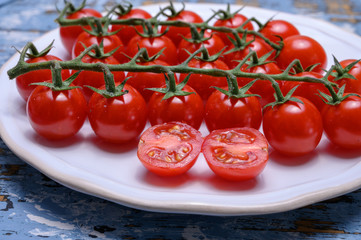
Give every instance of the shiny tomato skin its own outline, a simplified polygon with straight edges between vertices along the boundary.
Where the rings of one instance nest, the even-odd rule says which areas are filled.
[[[273,48],[264,42],[262,39],[250,37],[247,37],[246,40],[247,42],[252,41],[245,49],[226,54],[224,56],[224,62],[230,67],[228,68],[233,68],[237,66],[241,60],[242,60],[249,54],[251,50],[256,52],[258,57],[261,57],[270,52],[273,51]],[[229,46],[225,51],[226,52],[234,48],[233,46]],[[274,55],[275,54],[271,54],[271,56],[267,59],[269,60],[273,59]]]
[[[172,40],[176,47],[180,43],[183,38],[190,34],[190,31],[188,27],[178,27],[166,26],[162,26],[161,31],[162,32],[164,32],[168,27],[168,33],[167,31],[166,36]],[[182,10],[177,16],[168,18],[167,21],[184,21],[190,23],[202,23],[203,19],[196,13],[192,11],[188,10]]]
[[[143,28],[141,25],[135,26],[125,25],[121,25],[117,24],[119,25],[112,25],[111,30],[111,32],[114,32],[119,31],[116,33],[120,40],[124,43],[122,44],[127,45],[131,38],[137,35],[137,31],[143,33]],[[134,8],[124,15],[118,17],[117,19],[123,20],[133,18],[144,19],[148,19],[152,17],[148,12],[142,9]]]
[[[112,51],[117,48],[118,48],[116,52],[112,55],[120,62],[118,63],[123,63],[127,62],[127,59],[124,54],[125,50],[124,44],[120,40],[117,35],[113,35],[100,37],[92,35],[86,32],[82,32],[78,37],[73,47],[72,54],[72,58],[74,58],[80,55],[85,49],[83,45],[83,44],[87,47],[89,47],[94,44],[99,45],[100,45],[103,40],[104,52],[105,53],[107,53]]]
[[[214,24],[215,27],[220,27],[237,28],[241,26],[243,24],[248,20],[248,18],[242,14],[238,14],[240,13],[236,14],[231,18],[223,20],[222,19],[218,19]],[[231,41],[228,39],[228,35],[229,36],[234,39],[234,37],[231,33],[217,32],[217,33],[221,38],[226,45],[232,45]],[[244,27],[244,29],[250,30],[254,30],[254,28],[251,22],[248,22]],[[239,34],[241,38],[242,38],[242,34]]]
[[[203,74],[191,74],[191,75],[187,83],[187,85],[191,86],[200,96],[205,103],[209,97],[215,90],[213,87],[222,87],[227,86],[227,81],[225,77],[221,77],[211,76]],[[214,69],[229,70],[228,66],[220,59],[211,62],[193,59],[188,64],[189,67],[207,69]],[[180,81],[183,81],[188,74],[180,74]]]
[[[49,88],[44,86],[37,86],[29,97],[27,103],[27,115],[31,125],[36,132],[41,136],[49,140],[62,140],[74,136],[82,127],[87,116],[87,103],[80,89],[76,89],[60,91],[53,91]]]
[[[345,92],[361,94],[361,62],[357,62],[351,69],[348,73],[352,75],[356,79],[348,78],[343,78],[336,81],[334,81],[334,77],[330,76],[329,80],[338,84],[339,88],[340,87],[346,84],[345,88]],[[346,59],[339,62],[343,69],[344,68],[350,64],[358,60],[355,59]]]
[[[116,97],[106,98],[97,93],[94,93],[89,102],[89,112],[88,116],[90,124],[95,134],[101,139],[106,142],[114,143],[118,144],[128,142],[134,140],[138,137],[145,127],[147,119],[147,110],[145,101],[138,91],[129,85],[125,83],[124,90],[130,91],[122,96]]]
[[[259,129],[262,121],[262,109],[258,98],[254,96],[250,97],[242,98],[235,98],[229,97],[223,93],[219,91],[214,91],[208,99],[206,103],[205,110],[205,122],[207,127],[210,132],[217,129],[233,128],[246,127],[250,127],[255,129]]]
[[[361,124],[360,120],[361,112],[361,101],[360,97],[354,96],[350,96],[337,105],[330,105],[326,104],[322,111],[322,115],[325,134],[329,141],[338,146],[342,148],[349,149],[361,149]]]
[[[260,101],[262,107],[263,107],[267,104],[274,101],[275,100],[274,95],[275,91],[273,87],[271,82],[266,80],[257,80],[252,86],[252,87],[248,90],[254,94],[258,94],[260,97],[259,101]],[[278,66],[274,62],[270,62],[263,65],[256,66],[249,68],[248,65],[244,65],[241,67],[241,71],[248,73],[253,73],[274,74],[278,74],[282,73]],[[237,80],[240,87],[242,87],[254,79],[246,78],[238,78]],[[284,82],[279,81],[278,82],[281,87],[283,83]]]
[[[60,27],[60,34],[61,40],[64,46],[70,55],[71,51],[72,53],[73,45],[74,45],[77,38],[84,31],[82,27],[83,26],[68,26],[64,27]],[[85,8],[81,10],[67,16],[66,19],[78,19],[84,17],[94,17],[101,18],[102,14],[99,12],[93,9],[87,8]],[[85,26],[83,27],[89,30],[90,30],[90,26]]]
[[[183,89],[183,91],[190,92],[194,92],[196,93],[185,96],[175,96],[165,100],[163,100],[164,95],[163,93],[155,92],[150,99],[148,105],[148,117],[149,121],[152,126],[168,122],[176,121],[185,123],[191,126],[196,129],[199,129],[204,117],[204,111],[203,102],[199,95],[195,91],[194,89],[186,85]]]
[[[163,61],[170,65],[174,65],[178,63],[177,56],[177,49],[173,42],[169,38],[165,36],[157,37],[142,37],[138,35],[130,40],[127,46],[126,50],[126,54],[131,57],[134,57],[140,48],[146,48],[150,57],[158,53],[163,49],[164,49],[163,53],[157,59]]]
[[[199,49],[203,46],[208,50],[209,55],[214,55],[220,52],[225,46],[224,42],[223,41],[220,37],[215,34],[211,37],[210,32],[205,32],[204,37],[207,38],[212,37],[209,39],[204,41],[200,43],[193,43],[188,41],[184,39],[181,40],[178,46],[178,59],[179,63],[183,62],[190,56],[189,53],[193,53]],[[186,38],[189,39],[193,36],[187,34]]]
[[[278,56],[275,60],[281,69],[282,70],[286,69],[289,64],[295,59],[299,59],[304,69],[310,66],[316,64],[320,64],[313,69],[314,72],[324,73],[323,69],[327,68],[327,56],[325,51],[321,44],[312,38],[308,36],[300,35],[296,35],[288,37],[284,40],[284,45]]]
[[[319,95],[319,91],[323,92],[324,93],[329,94],[329,92],[326,87],[322,83],[300,82],[288,81],[284,81],[283,85],[282,85],[281,89],[283,93],[284,94],[288,93],[291,89],[298,85],[297,89],[296,90],[293,95],[300,96],[305,98],[312,102],[317,108],[320,112],[325,105],[325,104],[322,99]],[[297,74],[293,76],[300,77],[310,77],[317,78],[319,79],[323,77],[323,75],[319,73],[313,72],[302,72]]]
[[[217,176],[230,181],[243,181],[256,178],[265,168],[269,158],[267,141],[263,135],[256,129],[244,127],[246,128],[234,128],[215,130],[210,133],[204,140],[202,147],[202,152],[210,168]]]
[[[85,86],[87,86],[88,85],[99,89],[101,87],[106,84],[105,83],[104,78],[104,74],[101,72],[87,71],[83,70],[73,82],[74,85],[82,87],[82,90],[87,101],[90,99],[94,92],[94,91]],[[82,62],[89,63],[101,63],[114,65],[120,63],[112,56],[110,56],[106,58],[101,59],[93,58],[88,55],[86,55],[82,60]],[[125,78],[125,73],[121,71],[112,72],[113,74],[116,85],[120,84]],[[72,71],[75,72],[77,71]]]
[[[31,85],[29,84],[34,83],[51,80],[52,78],[51,70],[45,69],[41,70],[38,70],[26,73],[16,78],[16,86],[19,93],[22,98],[23,98],[26,102],[32,91],[36,88],[36,85]],[[55,60],[59,61],[63,61],[61,59],[55,56],[51,55],[46,55],[42,57],[31,58],[25,61],[28,63],[36,63]],[[70,75],[70,71],[68,69],[64,69],[63,71],[62,69],[62,76],[63,80],[67,79]]]
[[[297,96],[303,103],[292,101],[287,101],[286,103],[272,107],[271,105],[264,110],[263,119],[263,131],[270,145],[279,153],[289,156],[300,156],[305,155],[311,152],[316,148],[320,141],[322,136],[323,130],[321,114],[318,110],[309,100]]]
[[[187,124],[176,122],[171,122],[158,125],[154,125],[143,132],[140,138],[137,155],[142,164],[151,172],[160,176],[176,176],[187,172],[195,163],[201,151],[201,147],[203,140],[201,133]]]
[[[128,84],[134,87],[144,98],[146,102],[148,102],[153,94],[154,92],[150,90],[147,90],[147,88],[159,88],[163,86],[165,81],[164,75],[162,73],[142,72],[128,72],[127,77],[131,77],[127,80],[127,84]],[[161,60],[156,59],[150,62],[142,63],[137,63],[137,64],[145,66],[158,65],[165,66],[169,66],[169,64]]]
[[[287,21],[278,19],[276,19],[268,22],[267,23],[259,32],[261,33],[267,38],[271,41],[275,43],[279,42],[281,40],[278,36],[282,37],[282,39],[286,39],[288,37],[295,35],[300,35],[300,34],[298,30],[294,25]]]

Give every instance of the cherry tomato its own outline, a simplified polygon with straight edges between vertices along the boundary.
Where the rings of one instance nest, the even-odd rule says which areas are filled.
[[[214,91],[211,95],[206,103],[205,110],[205,122],[207,127],[209,131],[220,129],[242,127],[249,127],[257,129],[260,127],[262,120],[262,109],[259,101],[257,97],[253,96],[242,98],[236,98],[230,97],[223,93],[219,91]]]
[[[83,125],[87,115],[87,104],[82,92],[78,88],[70,90],[58,91],[52,91],[49,87],[41,86],[37,86],[28,98],[27,105],[27,115],[31,125],[36,132],[41,136],[50,140],[60,140],[74,136],[80,129]]]
[[[312,38],[307,36],[299,35],[295,35],[288,37],[284,40],[284,45],[280,53],[276,59],[277,63],[282,70],[286,69],[289,64],[295,59],[299,59],[303,67],[306,68],[310,66],[316,64],[320,64],[312,70],[315,72],[323,73],[323,69],[327,68],[327,56],[325,51],[321,44]]]
[[[137,35],[137,31],[142,33],[143,29],[141,25],[136,26],[124,25],[112,25],[111,30],[111,32],[116,32],[118,30],[117,35],[123,43],[125,45],[127,45],[131,38]],[[152,17],[148,12],[142,9],[134,8],[132,8],[129,12],[123,15],[119,16],[118,15],[118,19],[128,19],[133,18],[144,19],[148,19]]]
[[[269,81],[264,80],[260,80],[255,82],[249,90],[254,94],[258,94],[262,97],[258,100],[260,101],[262,107],[269,103],[274,101],[275,100],[274,96],[274,92],[275,92],[271,82]],[[278,74],[282,73],[276,63],[270,62],[265,64],[252,67],[249,68],[246,64],[241,67],[241,71],[249,73],[255,73],[274,74]],[[243,86],[250,82],[250,81],[254,79],[246,78],[239,78],[237,79],[239,86]],[[280,81],[278,81],[281,87],[283,83]]]
[[[215,27],[222,27],[233,28],[237,28],[243,25],[248,19],[247,17],[242,14],[236,13],[232,18],[226,19],[218,19],[214,24]],[[218,34],[226,45],[232,45],[231,41],[227,38],[230,37],[234,39],[234,36],[230,33],[220,32],[216,33]],[[249,22],[242,28],[245,29],[250,30],[254,30],[254,28],[251,22]],[[241,38],[242,36],[242,34],[238,34],[240,35]]]
[[[242,60],[251,52],[249,51],[254,51],[256,52],[258,57],[261,57],[269,53],[273,50],[273,48],[267,44],[261,39],[252,37],[253,36],[250,36],[246,37],[246,42],[254,41],[251,43],[246,47],[242,50],[237,51],[230,53],[224,55],[224,62],[231,68],[237,67],[236,66],[240,63],[238,62]],[[224,51],[226,52],[234,48],[234,46],[230,46]],[[269,58],[267,59],[272,60],[275,54],[271,54]]]
[[[287,21],[283,20],[277,20],[279,19],[275,20],[272,20],[268,22],[267,23],[259,32],[263,34],[263,36],[267,38],[271,41],[275,43],[279,42],[281,40],[279,37],[283,38],[281,39],[286,39],[286,38],[294,35],[298,35],[300,34],[298,30],[294,25]]]
[[[207,49],[210,55],[212,55],[216,54],[222,50],[225,46],[221,38],[215,34],[211,37],[211,33],[209,32],[205,32],[204,34],[204,38],[207,38],[212,37],[209,39],[204,41],[200,43],[195,43],[187,41],[189,40],[183,39],[181,40],[178,46],[178,59],[179,63],[183,62],[190,56],[189,53],[193,53],[199,49],[203,46]],[[192,36],[193,35],[187,35],[186,38],[191,40]]]
[[[52,78],[51,70],[43,69],[45,70],[38,70],[29,72],[22,75],[16,78],[16,83],[17,89],[21,97],[22,97],[26,102],[32,91],[36,88],[36,85],[31,85],[29,84],[44,81],[51,80]],[[26,60],[27,63],[36,63],[55,60],[59,61],[63,61],[61,59],[55,56],[51,55],[45,55],[45,56],[33,58]],[[63,70],[62,71],[62,79],[66,79],[70,77],[70,71],[66,69],[65,69]]]
[[[182,174],[188,171],[193,166],[197,159],[200,152],[203,139],[200,132],[185,123],[176,122],[164,123],[166,124],[156,125],[149,128],[141,135],[138,147],[137,155],[142,164],[151,172],[161,176],[174,176]]]
[[[361,112],[361,101],[360,97],[356,96],[349,96],[339,104],[333,105],[326,104],[322,111],[323,122],[325,133],[328,139],[334,144],[340,147],[348,149],[361,149],[361,124],[360,120]]]
[[[263,131],[270,145],[277,151],[285,155],[292,156],[299,156],[307,154],[313,151],[319,143],[321,139],[323,131],[321,114],[318,110],[309,100],[297,96],[297,98],[304,103],[295,102],[290,100],[283,104],[274,106],[269,106],[264,110],[263,123]]]
[[[162,32],[164,32],[168,27],[168,33],[167,31],[166,36],[172,40],[176,47],[180,43],[183,38],[190,34],[190,31],[188,27],[178,27],[166,26],[162,26],[161,31]],[[183,21],[189,23],[202,23],[203,19],[196,13],[192,11],[188,10],[183,10],[179,12],[179,14],[173,17],[169,17],[166,21]]]
[[[242,181],[252,179],[258,176],[264,169],[268,161],[268,146],[266,138],[256,129],[244,127],[246,128],[233,128],[216,130],[211,132],[204,140],[202,147],[202,152],[209,166],[214,173],[220,177],[232,181]]]
[[[138,91],[129,85],[126,83],[123,90],[129,92],[119,97],[106,98],[97,93],[94,93],[89,102],[89,116],[88,114],[89,121],[93,130],[98,137],[107,142],[116,143],[121,143],[128,142],[137,138],[144,129],[147,119],[147,109],[145,101]]]
[[[200,96],[203,100],[205,102],[208,98],[215,90],[212,86],[218,87],[222,87],[227,86],[227,82],[225,77],[218,77],[201,74],[192,74],[188,80],[187,85],[192,87]],[[219,59],[215,61],[205,61],[196,59],[192,59],[188,65],[189,67],[207,69],[214,69],[229,70],[228,66],[221,60]],[[180,74],[180,81],[183,81],[188,74]]]
[[[163,100],[164,93],[155,92],[150,99],[148,105],[149,112],[148,115],[149,121],[152,125],[156,125],[168,122],[176,121],[185,123],[191,126],[196,129],[199,129],[204,117],[204,111],[203,102],[199,95],[195,93],[185,96],[176,96]],[[186,85],[183,89],[183,91],[190,92],[195,92],[195,90],[189,86]]]
[[[134,57],[140,48],[146,48],[150,56],[152,56],[164,49],[163,53],[158,57],[158,60],[162,60],[170,65],[174,65],[178,63],[177,54],[177,49],[174,44],[169,38],[165,36],[155,37],[144,37],[137,35],[130,40],[126,49],[127,56]]]
[[[327,93],[329,92],[325,86],[321,83],[299,82],[288,81],[284,81],[282,88],[281,86],[282,91],[284,94],[288,93],[291,89],[298,85],[299,85],[293,95],[295,95],[303,97],[307,99],[313,103],[318,109],[321,113],[321,111],[325,104],[322,99],[319,95],[319,91],[324,92],[322,93]],[[319,79],[323,77],[323,75],[319,73],[313,72],[302,72],[297,74],[293,76],[301,77],[305,77],[305,76],[309,77],[318,78]]]
[[[83,32],[84,32],[83,27],[86,29],[90,30],[90,26],[67,26],[65,27],[60,27],[60,37],[63,44],[66,49],[69,53],[71,53],[74,45],[78,36]],[[102,14],[97,11],[93,9],[88,8],[84,8],[80,10],[67,16],[66,15],[66,19],[79,19],[85,17],[94,17],[101,18]]]
[[[351,69],[348,73],[353,76],[354,76],[355,79],[349,78],[343,78],[336,81],[334,81],[334,77],[330,76],[329,80],[334,82],[338,84],[339,86],[340,87],[346,84],[345,88],[345,92],[352,93],[356,93],[361,94],[361,62],[357,62]],[[356,59],[346,59],[342,61],[341,60],[340,64],[343,68],[356,61]]]
[[[82,90],[87,101],[90,99],[94,92],[90,89],[84,86],[86,86],[86,85],[94,87],[99,89],[101,87],[106,84],[105,83],[104,79],[104,75],[102,72],[86,71],[82,71],[78,76],[73,82],[74,85],[82,87]],[[100,59],[94,58],[88,55],[87,55],[83,57],[82,62],[89,63],[94,63],[115,64],[119,64],[119,63],[115,58],[111,56],[104,58]],[[117,85],[125,79],[125,73],[121,71],[114,71],[116,72],[112,72],[114,76],[114,80]]]
[[[83,45],[85,45],[85,47],[89,47],[94,44],[100,45],[102,41],[103,43],[104,49],[104,53],[107,53],[112,51],[117,48],[118,48],[116,52],[112,55],[118,60],[119,63],[123,63],[127,62],[127,59],[124,54],[125,50],[125,48],[123,44],[117,35],[101,36],[95,36],[90,34],[86,32],[82,32],[78,37],[75,44],[74,45],[72,53],[72,57],[74,58],[80,55],[84,50],[85,49]]]
[[[164,84],[164,76],[162,73],[142,72],[128,72],[127,77],[130,77],[126,84],[128,84],[134,87],[144,98],[146,102],[148,102],[154,92],[146,89],[147,88],[158,88],[163,86]],[[146,66],[157,65],[168,66],[170,65],[165,62],[157,59],[152,61],[143,63],[137,63],[137,64]]]

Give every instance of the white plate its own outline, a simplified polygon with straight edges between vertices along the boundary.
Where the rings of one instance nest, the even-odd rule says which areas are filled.
[[[215,177],[206,164],[204,159],[201,155],[196,164],[186,175],[169,179],[158,177],[147,172],[136,157],[136,143],[118,147],[101,143],[93,134],[87,122],[76,138],[64,142],[54,143],[43,140],[34,133],[26,117],[24,103],[17,93],[14,81],[10,81],[7,75],[7,70],[15,65],[18,59],[18,53],[1,68],[0,83],[0,125],[1,137],[12,151],[29,164],[56,181],[73,189],[127,206],[151,211],[191,213],[214,215],[252,215],[286,211],[327,199],[353,191],[361,186],[361,152],[344,152],[333,149],[325,138],[315,152],[308,157],[289,159],[282,157],[273,152],[270,155],[270,160],[264,171],[257,179],[241,183],[230,183]],[[278,13],[276,18],[288,20],[296,25],[302,34],[311,36],[318,40],[327,50],[329,59],[334,55],[340,60],[347,58],[359,58],[361,53],[360,38],[325,22],[301,16]],[[55,47],[51,53],[62,58],[67,58],[59,38],[57,28],[33,42],[40,48],[46,46],[55,38]],[[210,4],[190,4],[186,7],[199,13],[205,19],[212,13],[211,9],[225,9],[226,5]],[[241,12],[249,17],[255,16],[263,22],[277,13],[272,11],[246,6]],[[150,5],[142,8],[154,13],[159,10],[159,5]],[[233,11],[241,6],[232,6]],[[207,133],[203,125],[202,132]]]

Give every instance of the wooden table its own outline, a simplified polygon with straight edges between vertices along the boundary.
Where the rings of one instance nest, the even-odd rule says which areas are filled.
[[[360,239],[361,229],[361,190],[329,200],[291,211],[276,214],[253,216],[228,217],[205,216],[184,214],[156,213],[133,209],[71,190],[51,180],[15,156],[1,140],[0,143],[0,239],[90,239],[233,239]],[[55,0],[20,1],[0,0],[0,65],[4,64],[15,52],[13,46],[19,49],[27,42],[33,40],[57,26],[54,20],[57,14],[55,8]],[[361,0],[289,0],[285,1],[271,0],[241,1],[241,0],[229,2],[261,7],[324,19],[361,35]],[[111,1],[101,0],[92,0],[88,4],[101,11]],[[136,5],[155,3],[149,1],[136,0],[132,3]]]

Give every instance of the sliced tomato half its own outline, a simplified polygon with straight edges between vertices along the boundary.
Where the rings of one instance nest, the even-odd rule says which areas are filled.
[[[231,128],[212,131],[204,140],[202,147],[202,151],[209,166],[216,175],[225,179],[233,181],[240,181],[252,179],[259,175],[265,167],[269,157],[268,150],[268,144],[266,139],[261,132],[252,128],[244,127],[246,128]]]
[[[203,140],[201,133],[197,130],[186,124],[178,122],[170,122],[165,124],[155,125],[149,128],[141,135],[137,153],[138,157],[143,165],[150,171],[161,176],[174,176],[182,174],[189,170],[195,163],[201,151],[201,147]]]

